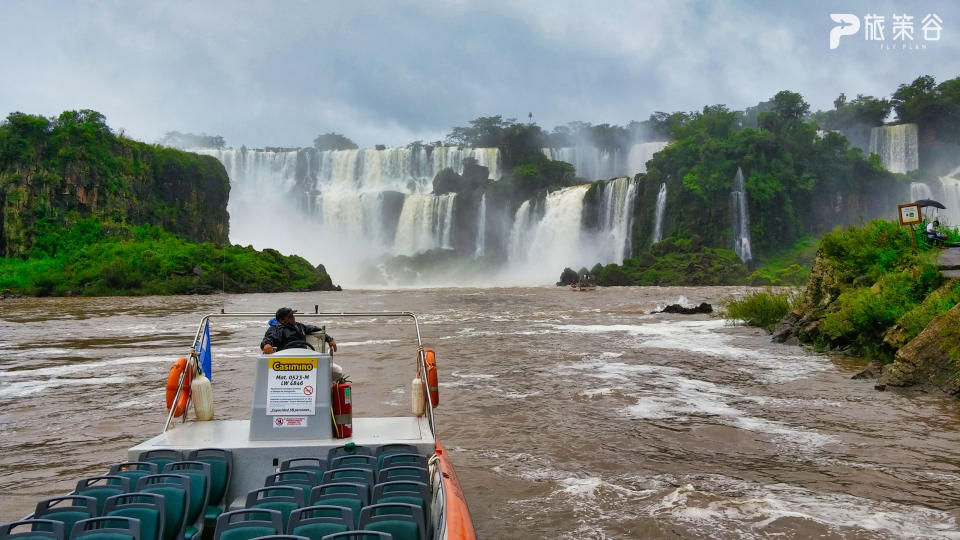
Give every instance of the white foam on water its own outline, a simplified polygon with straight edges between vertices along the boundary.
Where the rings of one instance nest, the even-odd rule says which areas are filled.
[[[635,403],[622,409],[622,414],[628,418],[640,420],[711,421],[744,430],[771,435],[779,441],[801,449],[810,451],[827,444],[840,442],[838,438],[781,422],[753,416],[737,407],[736,402],[764,400],[745,395],[736,390],[707,381],[686,377],[679,368],[596,360],[563,365],[557,372],[562,374],[579,373],[583,376],[600,379],[606,383],[602,392],[592,389],[579,392],[590,397],[602,396],[606,392],[619,391],[636,399]]]
[[[708,478],[695,480],[670,491],[644,510],[653,517],[668,515],[673,519],[693,525],[704,532],[722,530],[747,538],[767,537],[768,533],[763,529],[779,519],[786,518],[810,520],[842,535],[858,531],[866,531],[898,538],[941,538],[960,539],[956,518],[948,512],[917,506],[874,500],[840,493],[818,492],[786,484],[761,485],[728,478]],[[722,494],[730,492],[738,493],[732,497]]]
[[[0,371],[0,377],[30,378],[43,377],[54,377],[78,373],[88,373],[101,372],[105,368],[114,368],[127,365],[147,363],[174,362],[170,357],[150,356],[139,356],[135,357],[126,357],[96,362],[78,362],[74,361],[58,366],[25,370]]]
[[[669,320],[637,325],[551,325],[557,331],[590,334],[620,333],[637,339],[633,346],[644,348],[679,350],[717,358],[740,360],[732,366],[746,372],[759,379],[768,382],[785,382],[808,376],[813,373],[829,369],[831,365],[827,358],[811,355],[788,355],[738,346],[735,342],[743,339],[742,336],[720,330],[727,328],[725,322],[719,319],[681,321]]]
[[[395,343],[401,341],[396,339],[373,339],[375,340],[370,340],[355,342],[349,342],[337,343],[338,347],[348,347],[370,345],[377,345]]]
[[[0,398],[14,398],[23,397],[43,392],[50,389],[65,386],[118,384],[130,381],[131,379],[127,377],[115,376],[77,379],[51,379],[40,381],[33,381],[15,382],[9,383],[0,388]]]

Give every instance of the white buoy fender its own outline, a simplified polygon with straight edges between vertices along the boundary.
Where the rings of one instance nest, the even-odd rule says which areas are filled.
[[[425,399],[426,389],[423,380],[418,372],[416,377],[411,381],[412,410],[413,414],[420,418],[425,412]]]
[[[197,420],[202,421],[208,421],[213,419],[214,412],[213,405],[211,381],[201,373],[191,383],[191,393]]]

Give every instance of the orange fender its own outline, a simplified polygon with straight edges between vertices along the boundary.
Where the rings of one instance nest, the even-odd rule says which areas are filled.
[[[473,525],[461,486],[449,457],[444,446],[437,439],[435,452],[438,458],[445,496],[446,522],[447,540],[475,540],[476,538]]]
[[[438,376],[435,352],[430,349],[425,350],[426,373],[427,385],[432,406],[437,408],[439,401]]]
[[[190,397],[190,387],[193,377],[193,369],[187,370],[187,359],[182,357],[177,359],[171,367],[169,373],[166,388],[166,404],[168,412],[172,408],[173,402],[176,397],[181,375],[186,370],[187,372],[184,378],[183,387],[174,409],[174,417],[179,417],[184,414],[187,407],[187,403]]]

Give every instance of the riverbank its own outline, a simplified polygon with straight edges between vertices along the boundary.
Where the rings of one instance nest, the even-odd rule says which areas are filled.
[[[29,258],[0,258],[0,296],[125,296],[262,292],[321,291],[339,290],[322,265],[314,266],[300,256],[285,256],[272,249],[260,251],[247,247],[191,242],[155,226],[131,226],[84,219],[68,227],[52,227],[37,235]]]
[[[774,342],[806,344],[819,351],[829,351],[864,357],[874,362],[877,368],[865,372],[864,376],[879,376],[877,387],[881,389],[889,386],[935,388],[953,395],[960,395],[960,344],[954,336],[960,335],[960,281],[944,277],[935,263],[941,250],[922,245],[915,254],[908,230],[888,221],[874,220],[863,226],[836,230],[822,237],[806,287],[793,300],[790,310],[777,326],[773,334]]]

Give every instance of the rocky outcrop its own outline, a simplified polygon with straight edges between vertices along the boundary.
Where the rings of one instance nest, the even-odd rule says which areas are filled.
[[[877,387],[889,386],[900,387],[919,385],[926,387],[935,388],[953,395],[960,395],[960,331],[960,304],[945,313],[933,319],[919,335],[897,351],[894,362],[884,368]]]
[[[824,255],[818,251],[813,267],[809,276],[807,286],[793,304],[793,309],[778,325],[773,334],[773,341],[781,343],[795,344],[800,343],[813,343],[819,337],[819,324],[825,316],[831,304],[838,298],[843,287],[844,279]]]
[[[703,302],[700,305],[692,307],[686,307],[679,304],[673,304],[668,306],[661,311],[661,313],[689,314],[712,313],[713,309],[711,304]]]

